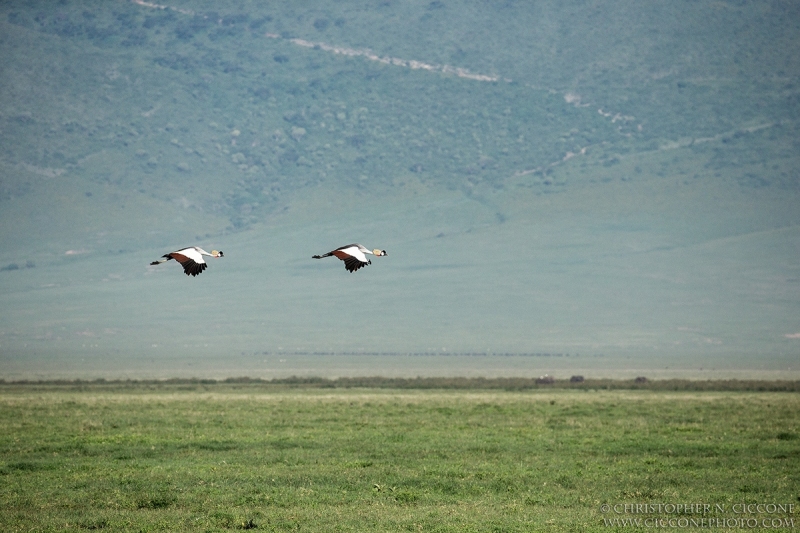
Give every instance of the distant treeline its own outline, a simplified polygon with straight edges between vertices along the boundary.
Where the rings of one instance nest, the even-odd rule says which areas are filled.
[[[641,377],[627,380],[607,379],[584,379],[574,375],[571,379],[533,378],[474,378],[456,377],[398,378],[376,377],[355,377],[330,379],[311,377],[294,377],[268,380],[247,377],[229,378],[222,380],[208,379],[122,380],[24,380],[12,381],[0,380],[0,387],[34,387],[41,386],[71,389],[128,388],[169,388],[177,386],[182,389],[195,388],[209,389],[220,388],[255,389],[284,388],[307,388],[311,389],[330,388],[428,389],[487,390],[577,389],[584,390],[643,390],[666,391],[743,391],[766,392],[800,392],[800,381],[768,380],[699,380],[677,379],[652,380]]]
[[[378,352],[348,351],[326,351],[304,352],[299,351],[295,352],[276,352],[264,351],[262,352],[253,352],[254,355],[279,356],[393,356],[426,357],[458,356],[483,357],[493,356],[494,357],[570,357],[571,353],[553,352],[438,352],[434,351],[420,352],[390,352],[386,351]],[[603,357],[603,354],[592,354],[591,357]],[[578,358],[581,354],[575,353],[571,355]]]

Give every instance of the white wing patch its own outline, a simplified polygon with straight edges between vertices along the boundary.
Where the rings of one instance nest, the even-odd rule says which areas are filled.
[[[358,246],[353,245],[349,247],[341,249],[341,251],[346,253],[354,257],[360,261],[365,263],[368,261],[365,254],[360,250]]]
[[[196,263],[201,264],[205,263],[202,255],[197,249],[193,247],[189,247],[179,251],[175,252],[184,256],[192,260]]]

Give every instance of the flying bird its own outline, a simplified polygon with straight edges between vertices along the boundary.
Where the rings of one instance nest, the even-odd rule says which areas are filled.
[[[311,257],[315,259],[320,259],[325,257],[334,256],[344,261],[346,269],[351,273],[363,267],[372,264],[367,258],[365,254],[371,254],[377,256],[387,256],[386,250],[381,250],[375,249],[371,251],[360,244],[356,243],[341,247],[326,254],[322,255],[315,255]]]
[[[193,246],[176,251],[164,255],[162,259],[157,261],[151,262],[150,265],[157,265],[173,259],[180,263],[183,268],[186,275],[196,276],[206,269],[207,265],[202,256],[217,257],[224,257],[223,251],[212,250],[210,253],[199,247]]]

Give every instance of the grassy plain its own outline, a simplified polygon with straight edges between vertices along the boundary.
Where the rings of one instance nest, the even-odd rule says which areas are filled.
[[[733,503],[799,504],[800,443],[797,426],[800,396],[790,392],[716,392],[633,390],[527,390],[316,388],[258,383],[0,384],[0,528],[4,531],[216,531],[246,529],[274,531],[610,531],[603,519],[631,516],[600,512],[603,503],[707,503],[727,506],[717,518],[742,518],[730,511]]]

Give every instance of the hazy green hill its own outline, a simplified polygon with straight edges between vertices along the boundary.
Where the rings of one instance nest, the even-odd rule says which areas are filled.
[[[370,189],[401,186],[410,180],[440,188],[458,189],[483,180],[500,187],[504,178],[517,172],[545,166],[614,134],[615,126],[592,109],[569,106],[560,95],[518,83],[490,83],[329,53],[295,44],[288,38],[265,37],[268,24],[281,28],[271,15],[244,14],[227,17],[211,14],[190,16],[123,3],[116,14],[75,10],[11,13],[12,33],[23,33],[37,58],[50,57],[49,47],[71,58],[26,68],[22,79],[7,79],[8,92],[21,95],[27,86],[45,80],[45,90],[66,93],[55,102],[37,91],[13,102],[14,112],[4,118],[15,126],[7,148],[9,162],[56,169],[71,169],[96,184],[227,215],[236,229],[263,217],[286,202],[287,193],[325,182]],[[47,138],[46,144],[29,140]]]
[[[682,357],[684,375],[718,361],[752,359],[752,369],[795,372],[800,312],[798,110],[798,12],[793,2],[743,5],[721,2],[677,2],[658,6],[599,2],[545,3],[414,2],[348,3],[177,2],[168,5],[69,1],[4,3],[0,8],[0,237],[4,252],[0,283],[7,302],[0,317],[0,373],[105,371],[125,364],[157,374],[166,357],[214,358],[265,376],[255,359],[240,367],[229,358],[236,354],[315,352],[551,352],[641,356],[645,368],[660,368],[659,357]],[[195,243],[227,253],[198,279],[187,279],[174,264],[150,269],[146,264],[173,248]],[[336,260],[314,262],[309,257],[355,240],[390,251],[365,270],[349,276]],[[192,362],[168,367],[171,373],[192,373]],[[543,373],[552,367],[531,365],[513,372]],[[92,363],[65,369],[83,356]]]

